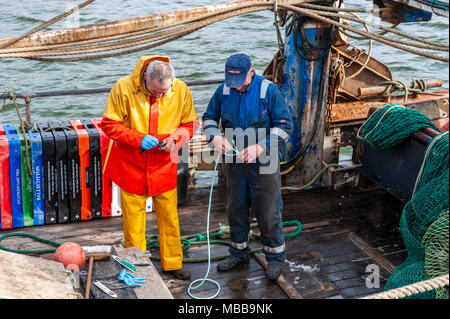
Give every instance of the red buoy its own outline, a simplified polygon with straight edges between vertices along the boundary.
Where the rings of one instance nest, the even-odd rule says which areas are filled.
[[[77,271],[83,267],[85,263],[86,259],[86,254],[82,247],[78,244],[72,242],[68,242],[63,244],[57,248],[54,257],[54,261],[59,262],[63,264],[65,268],[68,268],[71,272]]]

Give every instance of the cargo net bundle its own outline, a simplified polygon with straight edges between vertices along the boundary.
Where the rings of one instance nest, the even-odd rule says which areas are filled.
[[[385,286],[385,291],[406,286],[448,274],[449,270],[449,135],[447,131],[439,134],[431,140],[427,148],[422,166],[419,172],[411,199],[405,205],[400,218],[400,232],[408,253],[407,259],[400,265],[394,269]],[[405,140],[410,134],[420,129],[428,127],[440,132],[434,124],[420,112],[398,105],[389,104],[381,108],[370,117],[362,127],[361,139],[372,147],[379,150],[391,148]],[[449,290],[448,286],[441,287],[404,297],[404,299],[449,299]]]

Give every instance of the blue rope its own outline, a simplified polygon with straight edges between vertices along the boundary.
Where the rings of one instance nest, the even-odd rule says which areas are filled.
[[[449,11],[449,8],[444,6],[440,1],[434,0],[429,1],[431,2],[431,8],[433,9],[434,6],[438,7],[446,11]],[[433,11],[434,13],[434,10]]]
[[[195,299],[212,299],[216,297],[220,292],[220,285],[217,281],[207,278],[209,274],[211,261],[210,250],[210,236],[207,236],[208,258],[208,264],[207,271],[204,278],[202,278],[192,281],[188,288],[187,292],[189,296]],[[197,289],[203,285],[206,281],[210,282],[217,286],[217,292],[213,295],[209,297],[201,298],[203,297],[198,297],[192,294],[191,291]],[[209,234],[210,214],[212,198],[212,193],[218,164],[221,154],[218,154],[214,168],[213,176],[211,185],[210,189],[208,209],[207,218],[207,228],[206,233]],[[235,145],[233,140],[233,148],[232,153],[224,153],[225,156],[232,156],[240,154]],[[202,281],[194,287],[192,285],[198,281]]]
[[[444,6],[440,3],[440,1],[435,0],[431,0],[430,2],[430,6],[433,13],[439,16],[442,16],[435,11],[435,7],[437,7],[443,10],[448,11],[449,11],[449,8]]]

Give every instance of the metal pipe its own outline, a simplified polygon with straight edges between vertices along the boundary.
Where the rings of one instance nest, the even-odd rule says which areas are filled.
[[[43,92],[29,93],[17,93],[15,98],[32,99],[30,98],[44,97],[59,96],[74,95],[95,94],[104,93],[108,93],[112,88],[97,88],[93,89],[70,90],[54,91]],[[222,79],[212,80],[196,81],[184,82],[189,86],[199,86],[215,84],[219,84],[225,81]],[[11,99],[9,94],[0,94],[0,99]]]
[[[432,138],[427,134],[426,134],[421,130],[420,130],[411,134],[411,138],[415,140],[425,146],[427,146]]]
[[[29,123],[31,123],[31,102],[32,96],[28,95],[25,95],[24,98],[26,105],[26,121]]]
[[[376,86],[372,87],[360,88],[358,90],[358,96],[360,97],[364,97],[375,96],[382,93],[386,90],[386,86]],[[442,87],[443,84],[442,79],[435,79],[431,80],[427,80],[425,83],[426,88],[431,88]],[[413,88],[414,87],[414,83],[410,82],[412,83],[407,84],[408,89],[409,88]]]

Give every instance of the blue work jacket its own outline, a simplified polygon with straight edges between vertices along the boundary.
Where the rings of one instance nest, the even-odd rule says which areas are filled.
[[[219,124],[219,120],[226,134],[228,129],[255,130],[257,137],[257,143],[262,146],[265,150],[276,145],[280,149],[283,144],[287,141],[293,129],[291,116],[289,112],[285,97],[277,85],[266,79],[261,76],[255,74],[252,82],[249,86],[246,91],[242,93],[234,89],[228,87],[223,82],[216,90],[208,105],[207,109],[203,116],[202,126],[208,142],[212,140],[216,135],[220,135]]]

